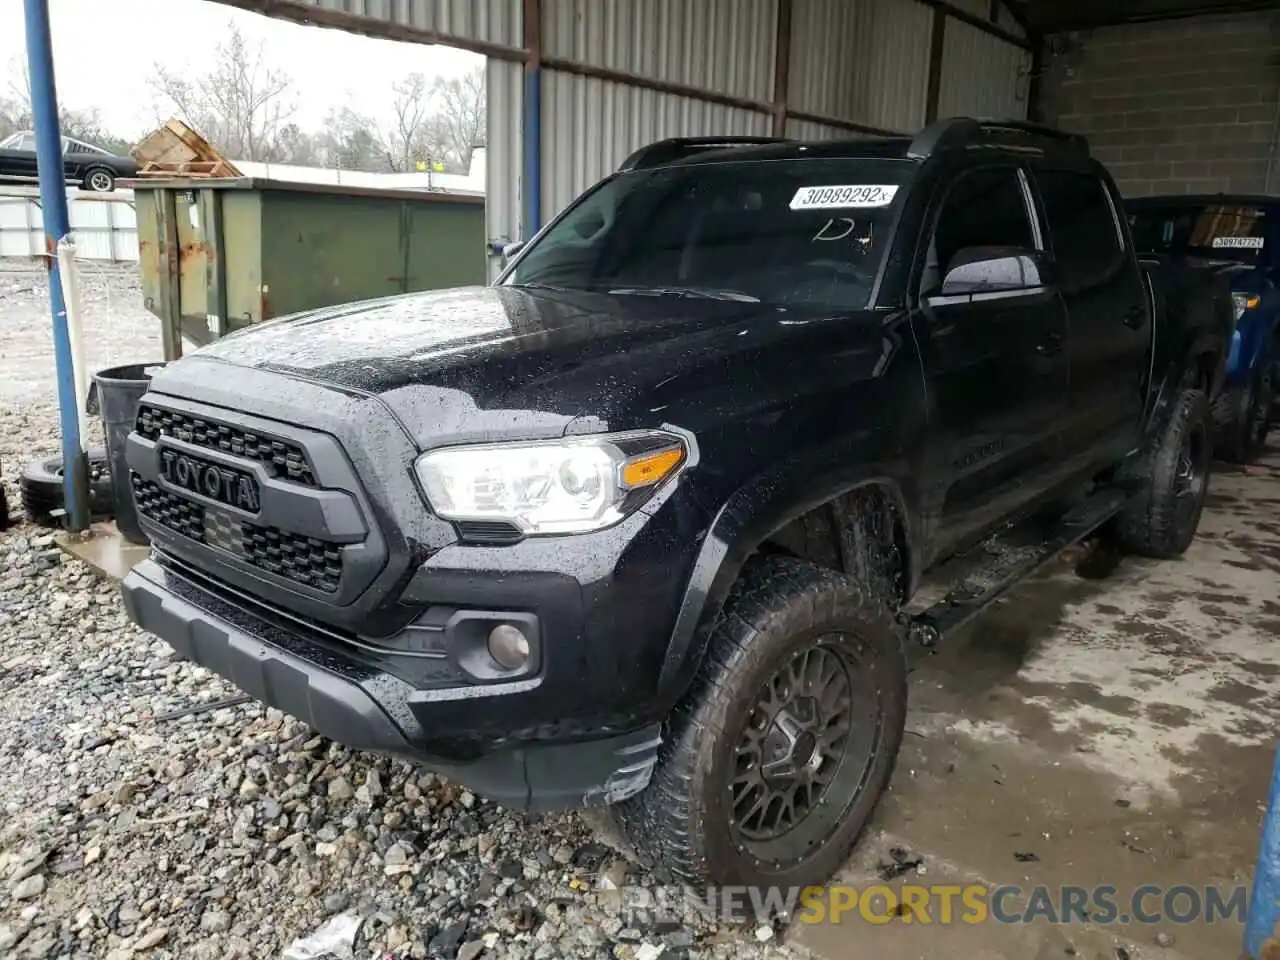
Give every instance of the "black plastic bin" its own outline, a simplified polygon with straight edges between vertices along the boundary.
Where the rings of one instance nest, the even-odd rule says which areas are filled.
[[[117,527],[122,536],[133,543],[146,544],[150,542],[140,527],[126,457],[127,437],[134,427],[140,399],[148,390],[152,374],[164,367],[163,363],[127,365],[104,370],[94,375],[98,406],[104,423],[105,443],[110,472],[112,492]]]

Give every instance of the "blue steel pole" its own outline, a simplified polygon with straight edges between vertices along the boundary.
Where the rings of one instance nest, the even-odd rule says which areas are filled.
[[[523,129],[523,152],[524,226],[522,240],[529,241],[541,227],[541,67],[534,61],[524,66]]]
[[[87,462],[80,441],[79,416],[71,347],[57,255],[58,243],[70,233],[50,30],[48,0],[24,0],[26,36],[34,125],[48,269],[64,472],[65,501],[69,529],[74,533],[89,527]]]
[[[1278,751],[1272,778],[1267,813],[1264,821],[1259,853],[1248,911],[1245,933],[1245,955],[1252,960],[1262,960],[1280,954],[1280,931],[1276,930],[1280,915],[1280,751]]]

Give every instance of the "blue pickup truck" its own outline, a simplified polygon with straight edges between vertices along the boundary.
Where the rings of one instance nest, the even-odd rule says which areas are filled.
[[[1228,276],[1234,302],[1236,326],[1229,352],[1224,386],[1214,402],[1215,446],[1218,455],[1233,462],[1250,463],[1262,453],[1269,430],[1280,410],[1274,388],[1280,373],[1280,330],[1277,326],[1280,298],[1280,197],[1228,194],[1202,196],[1159,196],[1130,200],[1126,205],[1134,242],[1140,252],[1220,263]]]

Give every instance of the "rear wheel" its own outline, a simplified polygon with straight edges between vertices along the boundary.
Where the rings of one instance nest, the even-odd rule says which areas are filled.
[[[653,781],[645,791],[620,805],[615,812],[628,840],[643,859],[680,882],[789,887],[824,881],[843,863],[887,785],[902,738],[906,703],[906,667],[900,632],[886,604],[853,579],[801,560],[774,556],[751,560],[731,594],[693,688],[675,712]]]
[[[1214,450],[1221,458],[1230,462],[1246,464],[1255,461],[1263,452],[1270,427],[1274,384],[1270,365],[1264,365],[1244,385],[1224,388],[1214,402],[1212,412],[1214,427]]]
[[[114,190],[115,184],[115,176],[111,171],[100,167],[91,169],[87,172],[82,182],[83,189],[92,192],[110,192]]]
[[[1117,518],[1114,529],[1119,545],[1129,551],[1160,559],[1172,559],[1184,553],[1194,539],[1207,495],[1212,454],[1209,403],[1200,389],[1183,388],[1166,414],[1161,425],[1149,439],[1140,459],[1127,471],[1137,484],[1139,491]]]

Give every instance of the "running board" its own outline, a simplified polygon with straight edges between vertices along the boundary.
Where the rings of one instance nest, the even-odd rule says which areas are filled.
[[[943,599],[907,619],[911,636],[923,646],[932,646],[965,624],[1007,591],[1043,567],[1070,546],[1089,536],[1121,510],[1128,498],[1127,491],[1113,487],[1107,487],[1093,494],[1047,527],[1033,522],[1015,526],[991,537],[969,551],[946,562],[937,572],[943,576],[955,569],[955,581]]]

